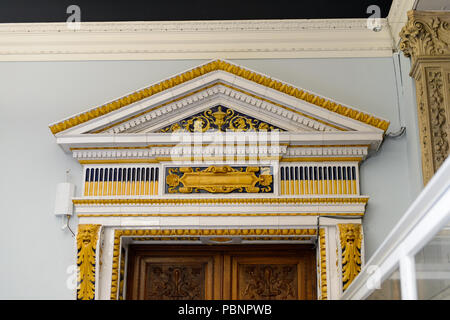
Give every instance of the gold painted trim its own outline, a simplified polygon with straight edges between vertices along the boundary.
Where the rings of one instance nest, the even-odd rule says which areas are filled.
[[[103,159],[96,159],[94,160],[79,160],[79,163],[83,165],[94,164],[116,164],[131,163],[129,164],[136,163],[144,163],[142,164],[148,163],[152,164],[159,163],[159,161],[154,159]]]
[[[343,129],[343,128],[324,121],[312,116],[299,111],[280,104],[273,101],[253,94],[247,91],[222,83],[218,83],[220,84],[231,89],[235,90],[250,96],[257,99],[264,101],[277,106],[284,109],[298,114],[306,118],[308,118],[314,121],[316,121],[325,125],[336,129],[340,131],[348,131],[347,129]]]
[[[243,237],[240,239],[247,241],[311,241],[313,238],[313,236],[309,237],[301,237],[293,236],[291,237]],[[202,239],[199,237],[136,237],[131,239],[134,241],[199,241]],[[232,241],[232,238],[210,238],[210,240],[219,244],[222,243],[227,243]]]
[[[320,281],[319,279],[320,287],[320,299],[323,300],[327,300],[328,298],[327,274],[327,269],[326,246],[326,239],[325,228],[324,230],[323,228],[319,230],[319,247],[320,263],[319,268],[320,266]]]
[[[282,162],[328,162],[326,161],[335,162],[344,161],[361,162],[363,158],[361,157],[296,157],[294,158],[283,158],[279,161]]]
[[[258,161],[268,161],[291,162],[335,162],[344,161],[361,162],[363,158],[361,157],[307,157],[285,158],[279,156],[247,157],[249,156],[241,157],[230,157],[226,156],[208,157],[198,156],[200,157],[157,157],[153,159],[101,159],[83,160],[79,160],[79,163],[83,165],[96,164],[113,164],[136,163],[148,163],[153,164],[163,162],[170,162],[185,161],[192,162],[201,160],[202,161],[251,161],[251,160]]]
[[[153,159],[146,158],[144,159],[103,159],[83,160],[79,160],[79,164],[110,164],[133,163],[151,163],[170,162],[185,161],[183,162],[214,161],[276,161],[280,161],[282,157],[280,156],[257,156],[253,157],[245,156],[217,156],[213,157],[197,156],[190,157],[156,157]]]
[[[141,146],[127,147],[80,147],[70,148],[71,151],[84,150],[118,150],[122,149],[126,150],[133,149],[149,149],[153,147],[174,147],[178,145],[176,144],[156,144],[152,145]]]
[[[182,96],[175,99],[173,99],[162,104],[146,110],[135,115],[127,118],[123,120],[119,121],[108,126],[92,132],[93,133],[101,133],[109,129],[126,122],[144,115],[148,113],[153,111],[170,104],[181,100],[200,92],[211,88],[217,85],[217,83],[215,83],[208,86],[200,88],[199,89]]]
[[[287,143],[269,143],[265,144],[261,143],[235,143],[231,144],[225,143],[222,144],[218,143],[214,143],[210,144],[200,144],[204,147],[219,146],[259,146],[263,145],[272,146],[285,146],[289,148],[316,148],[339,147],[370,147],[370,145],[360,145],[359,144],[353,145],[354,144],[345,145],[291,145]],[[123,150],[136,149],[149,149],[155,147],[177,147],[190,146],[195,144],[182,144],[153,144],[144,146],[130,147],[80,147],[70,148],[71,151],[88,150],[118,150],[125,149]]]
[[[368,144],[351,144],[347,145],[288,145],[289,148],[320,148],[337,147],[370,147],[370,145]]]
[[[193,205],[208,204],[289,204],[334,203],[356,203],[367,204],[369,197],[347,198],[341,197],[339,198],[258,198],[260,199],[252,198],[204,198],[182,199],[134,199],[73,199],[72,202],[76,205],[104,205],[108,204],[112,205],[133,204],[153,204],[168,205],[189,204]]]
[[[184,214],[165,214],[161,213],[151,214],[140,213],[134,214],[120,214],[78,214],[77,216],[80,218],[86,218],[109,217],[181,217],[204,216],[210,217],[229,216],[257,217],[272,216],[356,216],[360,217],[364,216],[364,213],[226,213],[222,214],[218,213],[210,214],[206,213],[204,214],[200,213]]]
[[[311,236],[316,235],[316,229],[116,229],[114,233],[114,242],[112,266],[111,289],[110,296],[111,300],[116,300],[118,292],[119,282],[120,266],[119,262],[120,258],[120,249],[121,237],[126,236],[160,236],[177,239],[184,236],[252,236],[291,236],[307,235]],[[265,239],[264,237],[260,239]]]
[[[95,284],[96,250],[98,235],[101,225],[97,224],[80,224],[78,227],[78,231],[76,240],[77,244],[77,300],[94,300],[95,296]]]
[[[362,111],[358,111],[292,86],[282,82],[221,60],[216,60],[195,68],[146,88],[122,97],[114,101],[98,107],[95,107],[90,110],[49,126],[52,133],[55,134],[124,107],[128,105],[149,97],[188,81],[197,78],[213,71],[222,70],[253,82],[262,85],[307,102],[339,114],[386,131],[389,125],[388,121],[373,116]]]

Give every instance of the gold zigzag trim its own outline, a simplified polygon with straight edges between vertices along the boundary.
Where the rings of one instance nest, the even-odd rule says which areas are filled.
[[[73,199],[72,201],[74,205],[105,205],[140,204],[169,205],[188,204],[192,205],[209,204],[292,204],[333,203],[358,203],[367,204],[369,197],[345,198],[341,198],[262,198],[258,199],[252,198],[232,198],[214,199],[210,198],[180,199],[98,199]]]
[[[108,113],[119,109],[133,103],[154,95],[183,83],[217,70],[222,70],[256,83],[270,88],[339,114],[386,131],[389,125],[388,121],[377,118],[372,115],[356,110],[350,108],[287,84],[241,67],[221,60],[216,60],[200,66],[151,86],[122,97],[114,101],[90,110],[50,126],[51,133],[55,134]]]

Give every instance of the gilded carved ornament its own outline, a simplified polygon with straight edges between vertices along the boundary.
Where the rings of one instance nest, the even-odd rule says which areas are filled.
[[[98,237],[98,233],[101,225],[95,224],[82,224],[78,226],[77,243],[77,257],[78,277],[77,281],[78,285],[77,290],[77,300],[93,300],[95,297],[95,276],[96,254],[96,249]]]
[[[340,235],[340,240],[342,260],[342,272],[343,290],[346,290],[359,273],[361,269],[362,262],[361,257],[362,233],[361,224],[338,224]]]
[[[168,126],[167,126],[159,131],[164,133],[171,132],[197,132],[201,133],[213,131],[228,132],[248,132],[271,131],[284,131],[284,130],[267,123],[222,106],[217,106]]]
[[[319,266],[320,282],[319,280],[320,288],[320,299],[323,300],[327,300],[328,298],[327,272],[326,239],[326,234],[325,229],[321,228],[319,231],[319,256],[320,254]]]
[[[170,193],[195,193],[203,190],[212,193],[229,193],[235,191],[241,193],[246,193],[273,192],[273,178],[270,172],[270,167],[233,167],[225,165],[226,166],[210,166],[206,168],[194,167],[167,168],[168,174],[166,178],[167,190]]]

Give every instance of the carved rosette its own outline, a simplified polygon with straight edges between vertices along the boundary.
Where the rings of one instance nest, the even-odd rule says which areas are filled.
[[[341,255],[342,259],[342,276],[343,290],[345,291],[352,282],[360,272],[362,263],[361,256],[362,234],[361,224],[338,224],[339,231],[340,235]]]
[[[82,224],[78,226],[77,241],[77,272],[78,276],[77,285],[77,300],[93,300],[95,297],[95,276],[96,254],[96,250],[98,235],[101,225],[95,224]]]
[[[408,21],[400,33],[401,39],[400,48],[406,56],[411,56],[413,63],[411,75],[416,79],[416,88],[420,141],[422,152],[422,168],[424,185],[428,182],[449,155],[449,134],[450,126],[448,120],[450,116],[450,12],[431,12],[409,11],[408,16]]]

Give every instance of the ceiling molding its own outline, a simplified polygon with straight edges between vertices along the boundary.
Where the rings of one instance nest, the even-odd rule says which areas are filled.
[[[387,18],[392,35],[393,40],[393,44],[397,49],[400,41],[400,32],[403,27],[406,23],[408,19],[407,14],[408,11],[413,9],[415,4],[417,0],[393,0],[393,2],[389,14]]]
[[[79,30],[70,30],[65,23],[34,23],[0,24],[0,61],[30,61],[135,60],[208,59],[218,58],[241,59],[274,58],[321,58],[344,57],[386,57],[392,55],[392,39],[386,19],[381,19],[383,28],[378,33],[367,28],[367,19],[320,19],[318,20],[254,20],[232,21],[193,21],[171,22],[83,22]]]

